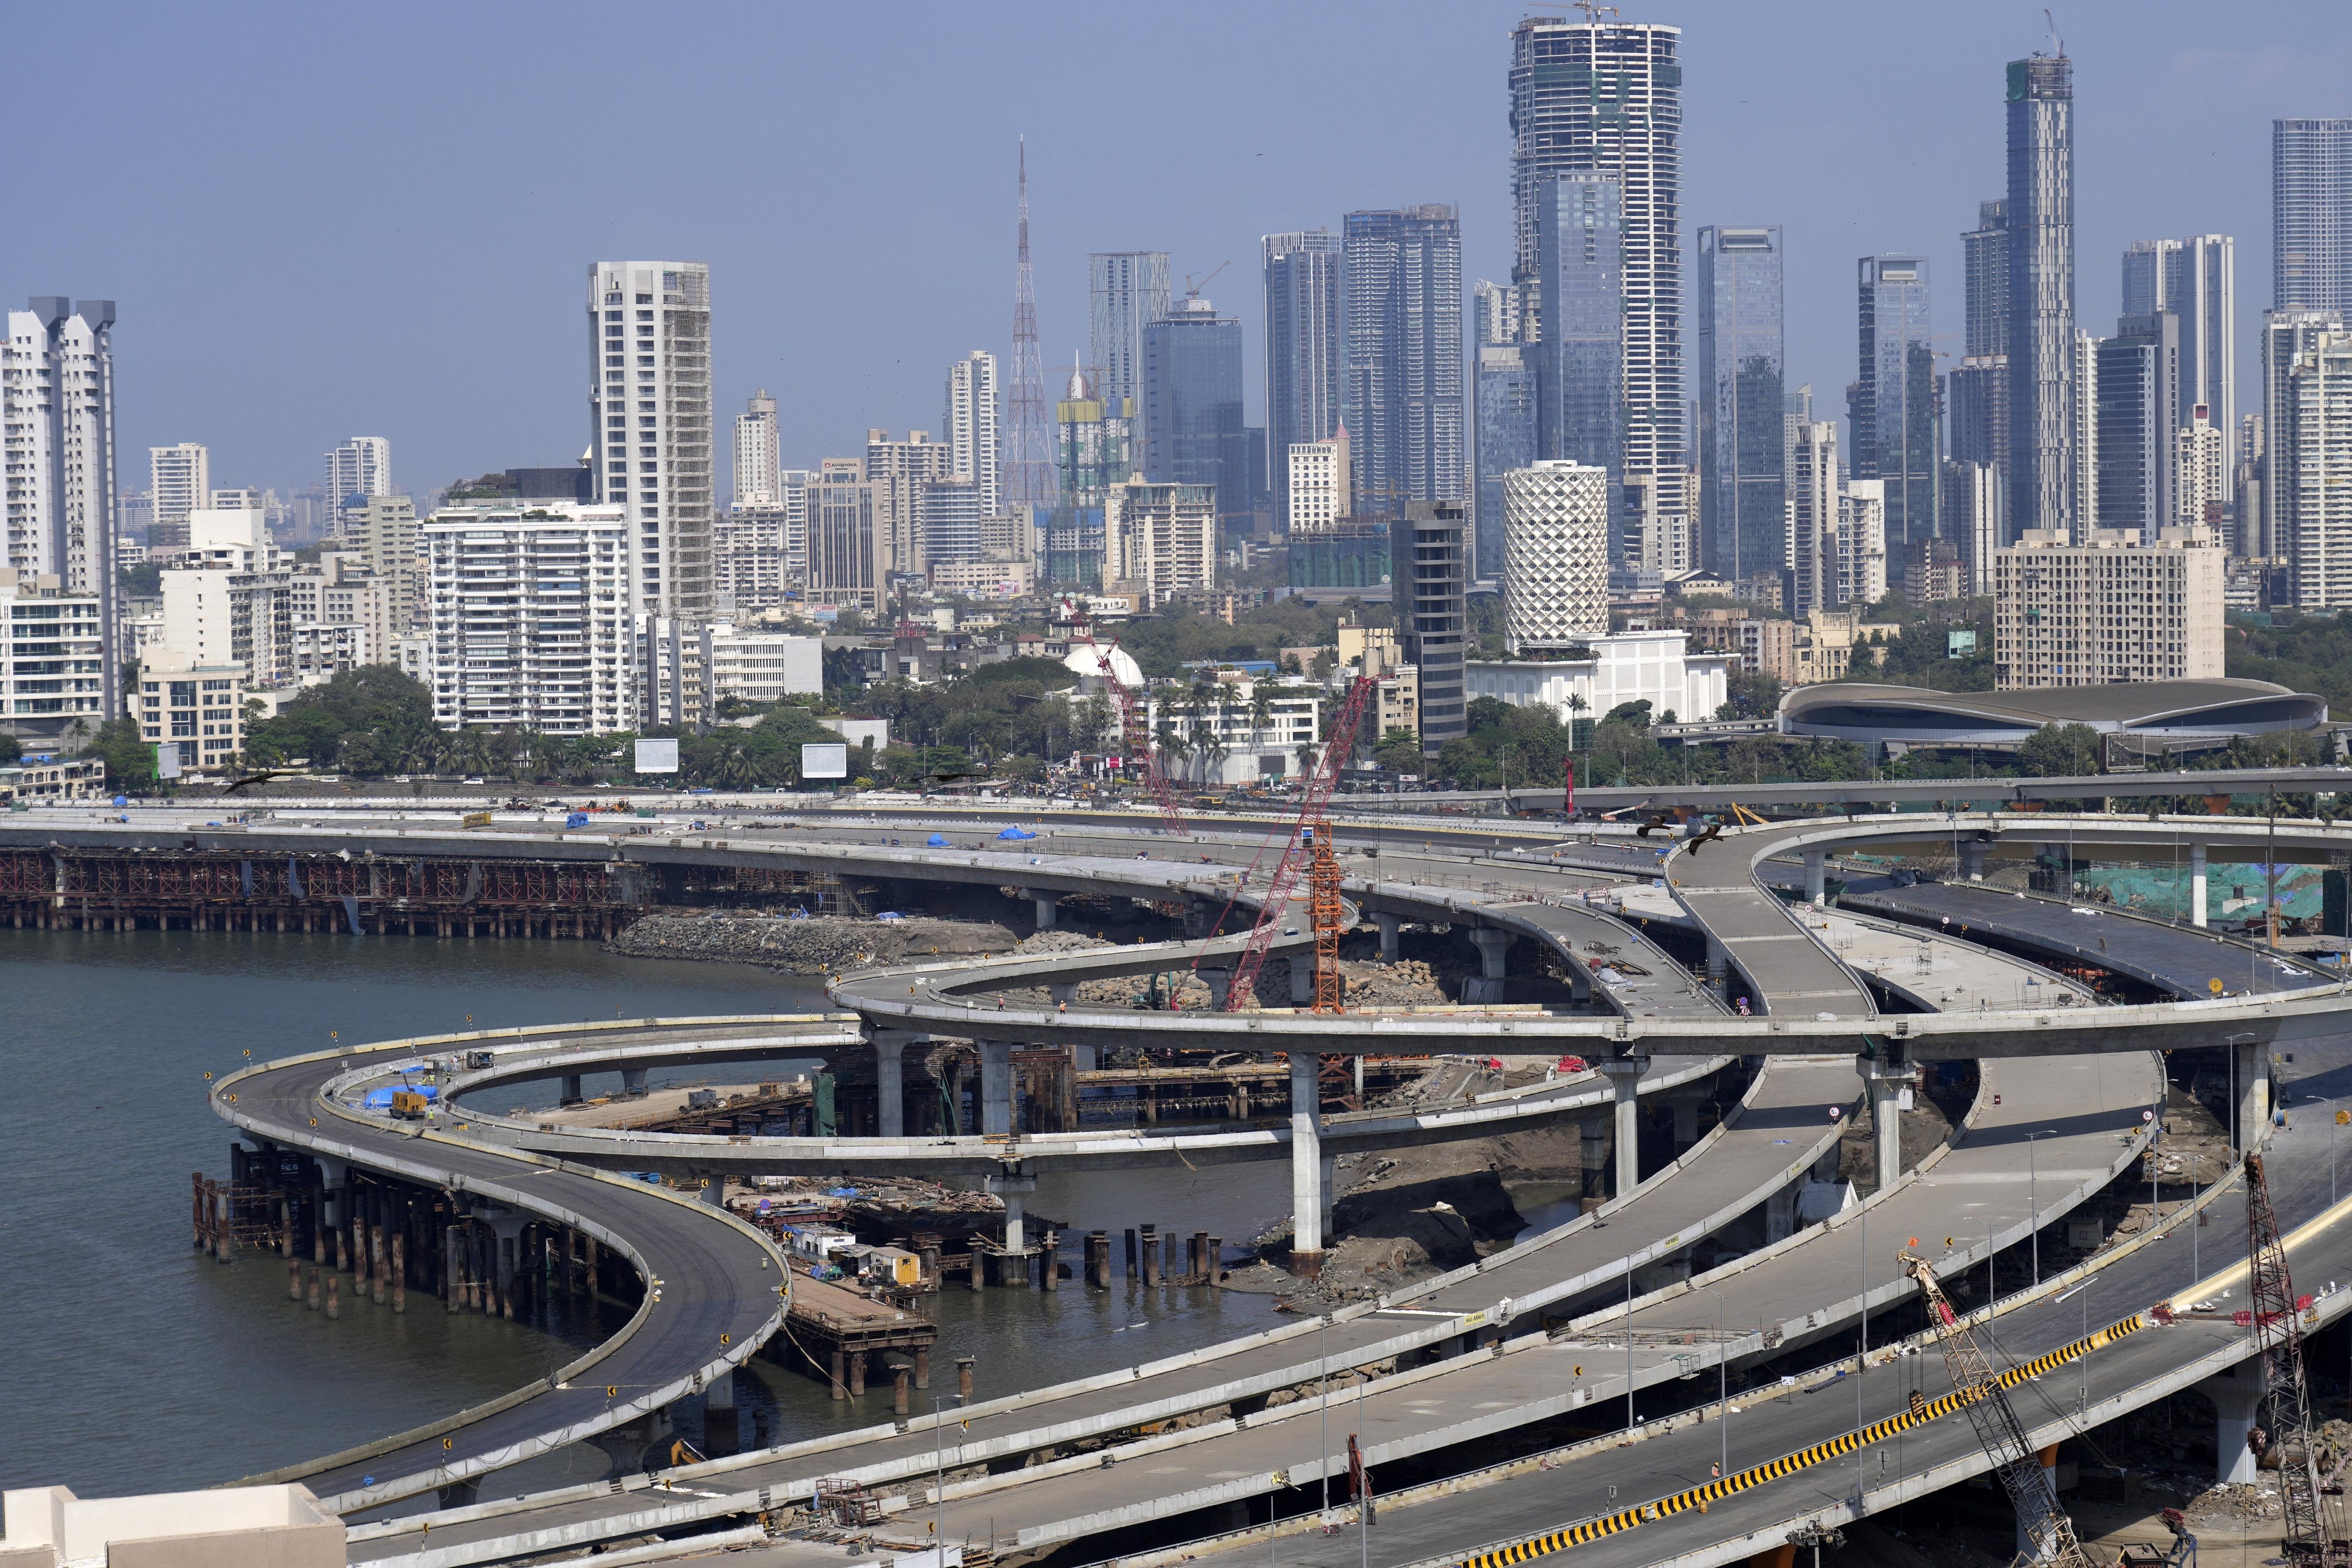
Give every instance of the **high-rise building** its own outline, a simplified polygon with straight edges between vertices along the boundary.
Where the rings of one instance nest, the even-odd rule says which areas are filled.
[[[1609,543],[1615,507],[1606,469],[1565,460],[1540,460],[1504,475],[1506,561],[1504,600],[1506,641],[1510,652],[1557,651],[1609,632]]]
[[[2179,319],[2168,311],[2120,318],[2116,334],[2101,341],[2096,353],[2096,417],[2097,527],[2137,531],[2145,541],[2178,521],[2178,388],[2180,363]]]
[[[0,563],[35,578],[53,578],[62,595],[97,601],[100,636],[109,650],[120,646],[116,521],[117,467],[112,351],[114,301],[33,296],[25,310],[7,312],[5,342],[0,342],[0,458],[5,458],[5,528],[0,534]],[[77,658],[58,677],[58,697],[99,697],[100,718],[112,718],[121,711],[118,660],[108,656],[93,670]],[[37,701],[20,679],[12,703]],[[48,713],[88,711],[70,703]]]
[[[904,441],[891,441],[886,429],[868,430],[863,477],[874,484],[876,563],[873,569],[875,585],[887,595],[892,574],[920,574],[926,560],[922,532],[921,495],[926,485],[950,477],[952,457],[948,444],[931,439],[929,431],[911,430]]]
[[[2273,121],[2273,285],[2271,308],[2279,310],[2316,310],[2352,313],[2352,118],[2281,119]]]
[[[950,365],[947,378],[942,428],[950,452],[950,475],[976,480],[982,515],[996,515],[1001,508],[1001,455],[998,433],[999,408],[996,359],[984,350],[975,350]]]
[[[1706,568],[1730,583],[1783,564],[1785,554],[1785,479],[1783,284],[1781,231],[1778,226],[1707,226],[1698,229],[1696,421],[1703,510],[1702,558]]]
[[[1995,555],[1995,680],[2000,689],[2212,679],[2223,676],[2223,584],[2226,553],[2203,542],[2200,531],[2165,528],[2148,541],[2131,531],[2085,528],[2086,539],[2075,543],[2059,531],[2030,531]]]
[[[1852,477],[1884,481],[1885,551],[1900,563],[1914,560],[1919,542],[1936,537],[1937,481],[1941,458],[1937,377],[1930,319],[1927,261],[1916,255],[1863,257],[1857,264],[1858,375],[1852,408]]]
[[[2071,449],[2078,460],[2072,462],[2072,513],[2084,533],[2095,526],[2100,514],[2098,451],[2099,442],[2099,351],[2103,340],[2086,330],[2076,329],[2073,335],[2072,373],[2073,397]]]
[[[2020,531],[2066,530],[2074,523],[2078,462],[2089,460],[2075,448],[2074,222],[2072,175],[2072,67],[2068,57],[2036,55],[2007,64],[2007,188],[2005,217],[2010,237],[2008,359],[2011,376],[2010,526]]]
[[[1612,527],[1611,560],[1622,559],[1625,528],[1621,489],[1636,471],[1627,468],[1624,323],[1628,315],[1622,268],[1624,228],[1621,188],[1612,175],[1570,172],[1549,176],[1538,184],[1537,212],[1542,226],[1535,275],[1522,289],[1535,306],[1539,410],[1537,456],[1604,468],[1609,472],[1613,510],[1620,515]]]
[[[345,543],[356,552],[368,571],[385,584],[387,621],[394,635],[404,635],[424,621],[426,569],[413,500],[407,496],[389,495],[373,498],[345,515],[341,529]]]
[[[2215,430],[2225,433],[2233,426],[2235,411],[2234,246],[2229,236],[2205,235],[2177,240],[2136,241],[2122,256],[2123,316],[2142,317],[2163,311],[2178,317],[2179,405],[2175,423],[2185,427],[2199,406],[2206,407]]]
[[[918,499],[919,531],[922,542],[922,569],[927,578],[936,565],[966,563],[982,559],[983,509],[978,480],[949,474],[923,484]]]
[[[1344,333],[1340,282],[1342,247],[1340,237],[1322,229],[1263,237],[1265,307],[1265,342],[1267,384],[1265,439],[1276,517],[1288,516],[1287,473],[1281,458],[1295,445],[1328,439],[1339,426],[1344,392],[1342,354]]]
[[[1144,329],[1168,313],[1171,299],[1169,255],[1163,252],[1093,253],[1088,258],[1090,369],[1097,394],[1109,402],[1141,401]]]
[[[1109,488],[1125,480],[1136,468],[1132,426],[1136,411],[1132,399],[1115,400],[1100,395],[1080,369],[1074,367],[1064,398],[1055,405],[1058,463],[1062,505],[1099,509],[1106,503]]]
[[[1538,460],[1538,374],[1534,361],[1539,345],[1513,341],[1480,342],[1475,373],[1476,490],[1475,498],[1473,575],[1480,579],[1499,578],[1506,572],[1507,546],[1506,475],[1528,467]]]
[[[643,574],[638,523],[632,506],[533,502],[528,510],[511,505],[445,507],[421,527],[428,564],[429,677],[436,722],[443,728],[508,728],[553,735],[597,734],[632,730],[641,721],[641,700],[635,584]]]
[[[1181,593],[1206,591],[1215,585],[1218,534],[1216,497],[1209,485],[1159,483],[1130,476],[1109,490],[1106,507],[1105,588],[1137,593],[1146,608],[1157,609]]]
[[[338,518],[359,509],[371,500],[393,494],[388,438],[378,437],[354,437],[325,454],[325,491]]]
[[[209,453],[205,445],[182,442],[173,446],[150,448],[151,490],[153,499],[151,545],[164,550],[184,549],[188,544],[188,514],[210,504]]]
[[[777,607],[807,584],[809,508],[814,476],[807,470],[780,470],[774,501],[738,503],[714,521],[715,595],[733,615],[748,615]]]
[[[1948,374],[1948,453],[1955,462],[1989,465],[2004,473],[2010,458],[2008,330],[2009,237],[2005,199],[1980,201],[1978,227],[1963,235],[1964,313],[1963,356]]]
[[[1352,213],[1345,216],[1346,414],[1356,471],[1356,503],[1359,514],[1397,518],[1412,501],[1459,501],[1466,480],[1463,377],[1463,298],[1459,220],[1453,205],[1426,205],[1395,210]]]
[[[2352,334],[2338,329],[2316,331],[2296,345],[2284,382],[2280,417],[2265,422],[2269,441],[2267,493],[2274,492],[2278,545],[2289,560],[2294,602],[2303,611],[2352,607]]]
[[[1838,602],[1839,466],[1835,421],[1800,422],[1789,452],[1787,490],[1789,540],[1788,584],[1783,602],[1790,616],[1801,618],[1813,610],[1833,608]]]
[[[2292,517],[2294,500],[2285,475],[2293,464],[2294,404],[2290,378],[2305,353],[2330,336],[2343,332],[2352,313],[2336,310],[2273,310],[2263,314],[2260,344],[2263,459],[2260,473],[2261,555],[2273,560],[2290,557],[2296,531]]]
[[[2265,419],[2263,414],[2250,413],[2240,416],[2233,475],[2233,493],[2235,532],[2230,545],[2238,556],[2267,559],[2276,554],[2268,542],[2266,510],[2263,503],[2265,451]]]
[[[1888,589],[1888,550],[1886,522],[1886,497],[1890,487],[1885,479],[1852,479],[1843,485],[1838,493],[1835,551],[1836,604],[1874,604],[1885,597]],[[1932,536],[1920,542],[1922,547],[1933,543]]]
[[[2226,456],[2227,440],[2224,432],[2210,422],[2210,411],[2201,404],[2192,408],[2189,420],[2179,428],[2176,438],[2177,473],[2175,483],[2177,519],[2180,525],[2208,528],[2217,543],[2228,544],[2231,537],[2223,526],[2230,499],[2232,471]]]
[[[824,458],[808,501],[808,595],[811,603],[858,608],[871,614],[882,609],[887,586],[877,573],[879,557],[877,485],[865,478],[863,462],[856,458]]]
[[[1473,286],[1473,331],[1478,343],[1535,342],[1537,320],[1531,286],[1496,283],[1482,279]]]
[[[1423,755],[1433,758],[1447,741],[1465,735],[1466,507],[1457,500],[1412,500],[1391,529],[1391,589],[1402,662],[1417,667],[1421,700],[1421,735]]]
[[[1294,535],[1327,531],[1353,514],[1351,464],[1347,429],[1342,425],[1329,439],[1294,444],[1287,453],[1286,481],[1290,510],[1286,521],[1287,531]]]
[[[780,435],[776,400],[761,387],[736,417],[734,437],[733,500],[736,507],[774,505],[778,500],[781,466]]]
[[[1143,330],[1140,468],[1150,483],[1214,487],[1215,510],[1234,526],[1245,528],[1253,504],[1247,431],[1244,420],[1244,362],[1242,325],[1237,319],[1220,317],[1210,300],[1188,296]]]
[[[1992,588],[1993,556],[2007,542],[2001,510],[2007,496],[1997,467],[1992,463],[1955,459],[1945,464],[1944,490],[1940,510],[1948,539],[1954,547],[1965,576],[1965,592],[1972,595],[1989,593]]]
[[[94,731],[106,719],[105,669],[117,662],[104,637],[101,605],[95,593],[64,591],[56,574],[0,564],[0,732],[36,744],[63,741],[78,724]]]
[[[1536,280],[1542,257],[1542,203],[1551,176],[1571,173],[1603,174],[1616,183],[1621,223],[1622,457],[1617,469],[1620,479],[1653,475],[1648,503],[1670,532],[1686,517],[1680,208],[1681,84],[1677,28],[1670,26],[1538,16],[1526,18],[1514,29],[1509,86],[1515,229],[1514,281]],[[1536,307],[1549,329],[1549,302],[1538,300]]]
[[[695,618],[710,609],[713,479],[709,270],[705,262],[612,261],[594,264],[588,270],[593,493],[608,505],[626,505],[634,530],[638,612]]]

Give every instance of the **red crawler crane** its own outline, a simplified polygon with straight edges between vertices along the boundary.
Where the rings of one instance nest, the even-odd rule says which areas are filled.
[[[2268,1192],[2263,1156],[2251,1152],[2242,1161],[2247,1196],[2250,1311],[2242,1314],[2251,1331],[2266,1389],[2261,1405],[2271,1447],[2278,1450],[2280,1489],[2284,1504],[2284,1557],[2295,1568],[2342,1568],[2352,1563],[2352,1542],[2336,1539],[2321,1514],[2322,1486],[2317,1476],[2301,1343],[2301,1314],[2312,1299],[2296,1296]],[[2249,1443],[2258,1443],[2263,1433],[2250,1433]]]
[[[1272,942],[1280,931],[1298,878],[1319,842],[1328,838],[1322,815],[1352,748],[1367,700],[1377,682],[1369,677],[1356,678],[1330,727],[1320,762],[1306,787],[1300,811],[1284,854],[1276,868],[1247,943],[1235,967],[1225,1004],[1228,1012],[1248,1006],[1255,998],[1256,979]],[[1329,976],[1337,984],[1337,865],[1333,866],[1327,916],[1318,904],[1309,910],[1318,919],[1318,1011],[1339,1010],[1339,1004],[1335,992],[1327,1009],[1324,950],[1330,949]],[[1327,920],[1332,928],[1328,942],[1320,922]]]
[[[1110,654],[1118,646],[1115,638],[1107,649],[1093,636],[1090,621],[1081,610],[1073,622],[1077,636],[1095,655],[1097,671],[1111,690],[1119,707],[1123,747],[1129,763],[1139,757],[1145,764],[1148,785],[1160,813],[1166,832],[1180,833],[1186,831],[1186,824],[1163,766],[1160,751],[1150,736],[1144,705],[1118,676]]]

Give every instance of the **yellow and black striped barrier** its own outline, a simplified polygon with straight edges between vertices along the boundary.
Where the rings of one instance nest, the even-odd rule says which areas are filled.
[[[1461,1560],[1461,1568],[1505,1568],[1622,1532],[1671,1515],[1696,1510],[1705,1512],[1712,1502],[1860,1449],[1960,1410],[1962,1402],[1957,1391],[1933,1400],[1917,1400],[1905,1412],[1761,1464],[1658,1500],[1487,1550]],[[2005,1390],[2067,1363],[2148,1326],[2143,1312],[2002,1372],[1998,1379]]]

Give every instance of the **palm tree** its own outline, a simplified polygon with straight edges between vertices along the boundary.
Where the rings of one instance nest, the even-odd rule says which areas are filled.
[[[1570,711],[1570,747],[1571,753],[1577,752],[1577,716],[1587,710],[1589,704],[1580,693],[1570,692],[1567,703]]]

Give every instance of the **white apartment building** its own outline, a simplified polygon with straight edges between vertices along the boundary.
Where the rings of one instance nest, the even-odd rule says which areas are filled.
[[[1669,711],[1681,722],[1711,719],[1727,697],[1727,677],[1741,657],[1736,653],[1689,653],[1689,633],[1676,629],[1611,634],[1586,639],[1591,656],[1581,659],[1466,660],[1464,693],[1467,699],[1490,698],[1513,706],[1549,706],[1564,724],[1573,719],[1600,720],[1622,703],[1648,700],[1652,721],[1661,722]]]
[[[117,637],[114,385],[111,342],[114,302],[35,296],[24,310],[7,312],[7,337],[0,345],[0,475],[5,475],[5,522],[0,532],[0,566],[56,578],[62,592],[96,600],[105,644],[113,647]],[[113,659],[100,672],[102,717],[119,712],[119,676]]]
[[[887,594],[893,574],[921,574],[926,558],[921,513],[923,493],[930,483],[949,478],[951,454],[946,443],[933,440],[927,430],[911,430],[904,441],[891,441],[886,429],[868,430],[863,473],[873,488],[875,559],[871,569],[876,588]]]
[[[2289,558],[2294,603],[2302,610],[2335,609],[2352,605],[2352,332],[2324,331],[2312,335],[2297,353],[2286,377],[2284,422],[2272,431],[2266,493],[2274,496],[2280,543]]]
[[[166,549],[184,547],[189,513],[210,505],[209,449],[198,443],[182,443],[168,447],[151,447],[152,545]]]
[[[2225,433],[2211,423],[2208,405],[2195,405],[2189,421],[2176,431],[2177,479],[2175,488],[2179,525],[2210,528],[2219,539],[2223,508],[2228,501],[2232,475],[2227,457]]]
[[[922,542],[922,570],[927,573],[940,563],[972,561],[982,553],[983,498],[978,481],[969,478],[951,476],[923,485],[919,500],[919,536]]]
[[[1503,475],[1506,643],[1513,653],[1539,648],[1557,649],[1610,631],[1608,599],[1610,487],[1607,469],[1567,460],[1546,460]]]
[[[370,655],[357,662],[389,662],[394,639],[409,630],[405,619],[395,615],[398,595],[394,582],[373,574],[355,552],[323,552],[317,566],[294,570],[290,575],[291,613],[297,635],[298,658],[303,627],[361,627],[365,633],[364,645]]]
[[[231,766],[242,753],[247,683],[244,668],[236,664],[210,664],[169,656],[152,667],[142,667],[135,709],[142,741],[156,747],[174,747],[177,758],[163,760],[165,777],[181,771],[220,770]]]
[[[883,531],[877,495],[879,486],[863,478],[863,464],[856,458],[828,458],[822,460],[808,506],[807,594],[812,604],[854,606],[871,613],[881,609],[886,581],[878,574],[882,554],[876,539]]]
[[[105,721],[105,679],[110,659],[100,600],[94,595],[66,593],[56,575],[0,565],[0,731],[33,742],[57,741],[77,723],[94,730]]]
[[[1836,534],[1839,502],[1837,427],[1833,422],[1797,422],[1788,451],[1785,507],[1788,521],[1787,565],[1791,574],[1792,591],[1784,608],[1799,618],[1814,608],[1834,607],[1838,587]]]
[[[291,654],[294,684],[300,686],[322,685],[338,674],[380,661],[371,629],[364,625],[297,622],[292,629]]]
[[[2074,395],[2073,416],[2075,459],[2074,463],[2074,515],[2077,530],[2087,531],[2095,527],[2099,515],[2098,439],[2099,348],[2103,340],[2083,329],[2075,329],[2073,344]]]
[[[1179,770],[1183,779],[1207,786],[1221,786],[1298,776],[1309,770],[1299,762],[1298,748],[1318,743],[1324,690],[1311,685],[1233,680],[1217,682],[1215,695],[1196,706],[1191,695],[1176,688],[1156,688],[1144,706],[1147,731],[1158,735],[1163,716],[1181,741],[1184,752]],[[1267,699],[1263,717],[1254,711],[1260,693]]]
[[[1352,479],[1348,434],[1343,424],[1329,438],[1291,445],[1287,456],[1289,509],[1287,521],[1291,532],[1327,532],[1339,521],[1352,515]]]
[[[808,490],[804,484],[792,487],[785,493],[797,506],[768,501],[738,502],[717,520],[714,527],[715,607],[738,615],[752,614],[782,605],[789,588],[798,585],[787,567],[791,539],[795,533],[805,541]]]
[[[709,271],[705,262],[617,261],[593,264],[588,271],[593,496],[606,506],[623,506],[630,521],[634,601],[646,612],[697,616],[709,612],[712,589],[713,479]]]
[[[2295,466],[2296,426],[2294,372],[2308,353],[2346,330],[2346,314],[2338,310],[2273,310],[2263,314],[2260,345],[2263,385],[2258,444],[2259,482],[2256,487],[2261,518],[2259,549],[2247,552],[2274,559],[2292,558],[2294,500],[2288,477]]]
[[[761,387],[747,403],[745,410],[737,416],[734,434],[733,502],[736,507],[773,505],[777,500],[781,468],[781,453],[776,401]]]
[[[823,638],[757,630],[719,622],[702,628],[702,660],[713,702],[730,698],[754,704],[773,704],[795,696],[823,695]]]
[[[2162,529],[2155,544],[2142,544],[2136,530],[2090,530],[2086,542],[2074,544],[2060,531],[2029,531],[1994,556],[1995,675],[1999,689],[2219,678],[2224,674],[2222,627],[2226,553],[2200,529]]]
[[[715,699],[709,684],[702,622],[641,613],[635,619],[635,643],[639,676],[643,722],[647,726],[685,726],[709,721]]]
[[[934,594],[987,599],[1023,598],[1037,591],[1035,562],[1005,555],[957,563],[937,563],[930,568],[929,587]]]
[[[1132,477],[1108,490],[1106,515],[1106,589],[1115,583],[1133,584],[1148,608],[1156,608],[1181,592],[1214,588],[1217,560],[1217,516],[1214,486],[1149,482]]]
[[[345,543],[359,552],[368,570],[385,582],[390,597],[387,612],[394,635],[421,626],[425,567],[414,503],[406,495],[376,498],[343,517],[341,533]]]
[[[369,501],[393,494],[388,438],[378,437],[354,437],[327,453],[325,494],[331,514],[340,517],[363,506]]]
[[[996,515],[1001,506],[1001,449],[999,438],[999,402],[996,359],[986,351],[977,349],[950,365],[947,378],[942,428],[950,451],[949,476],[972,480],[978,486],[982,516]]]
[[[1839,490],[1836,557],[1838,605],[1874,604],[1885,597],[1887,591],[1885,484],[1883,479],[1848,479]]]
[[[635,628],[641,566],[635,506],[533,505],[529,510],[492,506],[444,508],[422,525],[428,566],[429,675],[437,722],[446,729],[477,726],[510,727],[553,734],[598,734],[635,729],[642,711]]]
[[[158,657],[191,667],[238,666],[248,686],[268,689],[294,682],[293,636],[295,599],[290,558],[280,555],[270,544],[262,510],[257,508],[204,508],[188,514],[189,545],[160,575],[163,623]]]

